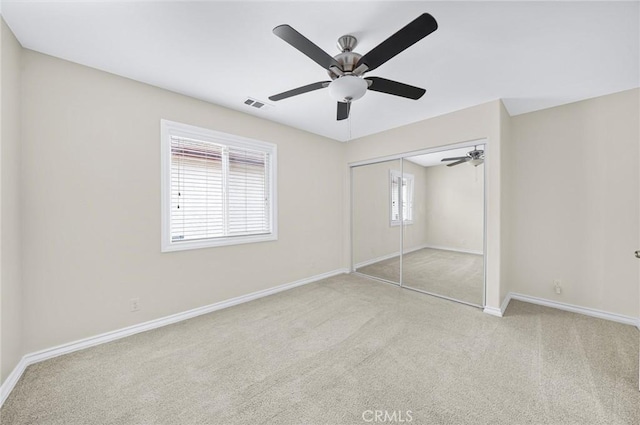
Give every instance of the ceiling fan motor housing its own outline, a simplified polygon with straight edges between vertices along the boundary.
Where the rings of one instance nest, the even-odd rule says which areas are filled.
[[[338,48],[342,51],[333,58],[340,64],[342,72],[347,75],[351,73],[355,68],[362,55],[353,51],[353,50],[357,44],[357,40],[354,36],[346,35],[339,38],[337,44]],[[334,80],[340,77],[340,75],[336,74],[333,70],[329,69],[328,72],[329,76]]]
[[[351,74],[355,68],[356,64],[363,55],[353,52],[344,52],[333,57],[339,63],[344,74]],[[329,76],[333,79],[340,77],[331,68],[328,71]]]

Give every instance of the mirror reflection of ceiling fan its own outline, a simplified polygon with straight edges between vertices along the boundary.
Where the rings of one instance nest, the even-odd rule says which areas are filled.
[[[457,165],[468,162],[475,167],[476,167],[484,162],[484,150],[479,150],[475,146],[473,151],[468,152],[466,156],[462,157],[457,157],[445,158],[441,160],[442,162],[449,161],[455,161],[455,162],[447,164],[448,167],[456,166]]]

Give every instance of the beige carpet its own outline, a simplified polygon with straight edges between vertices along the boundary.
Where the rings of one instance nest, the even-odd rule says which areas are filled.
[[[373,410],[387,410],[389,414],[410,410],[413,424],[638,424],[640,420],[640,393],[638,389],[638,331],[633,327],[513,301],[503,319],[483,314],[480,310],[359,277],[344,275],[131,337],[30,366],[1,411],[1,425],[16,424],[364,424]]]
[[[409,287],[418,289],[480,306],[483,306],[484,280],[484,272],[483,256],[474,254],[426,248],[403,255],[403,285]],[[356,269],[361,273],[399,283],[400,267],[399,256]]]

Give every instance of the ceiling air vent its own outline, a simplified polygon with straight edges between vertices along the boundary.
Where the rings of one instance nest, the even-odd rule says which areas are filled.
[[[247,98],[244,102],[244,104],[248,105],[258,109],[265,110],[271,109],[273,106],[261,101],[251,98]]]

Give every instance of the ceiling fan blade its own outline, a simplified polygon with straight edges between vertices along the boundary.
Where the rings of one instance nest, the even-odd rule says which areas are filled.
[[[344,102],[338,102],[337,105],[337,120],[343,120],[348,118],[349,117],[350,105],[352,103]]]
[[[269,100],[273,101],[277,101],[291,97],[327,87],[330,82],[328,81],[321,81],[323,82],[318,82],[303,86],[287,91],[274,95],[269,97]]]
[[[465,160],[470,158],[468,157],[464,156],[466,157],[455,157],[445,158],[440,161],[452,161]]]
[[[362,57],[356,65],[356,69],[359,65],[365,64],[369,71],[375,69],[406,49],[425,37],[435,31],[438,27],[436,20],[429,13],[424,13],[417,18],[388,38]]]
[[[426,90],[421,88],[390,80],[378,77],[368,77],[364,79],[372,82],[371,83],[368,88],[370,90],[389,94],[416,100],[420,98],[425,94]]]
[[[286,25],[279,25],[273,29],[273,33],[310,58],[324,68],[328,70],[331,67],[341,68],[340,64],[331,56],[305,37],[290,26],[285,24]]]
[[[469,158],[465,158],[465,159],[457,161],[453,163],[447,164],[447,167],[450,167],[455,166],[466,162],[470,159]]]

